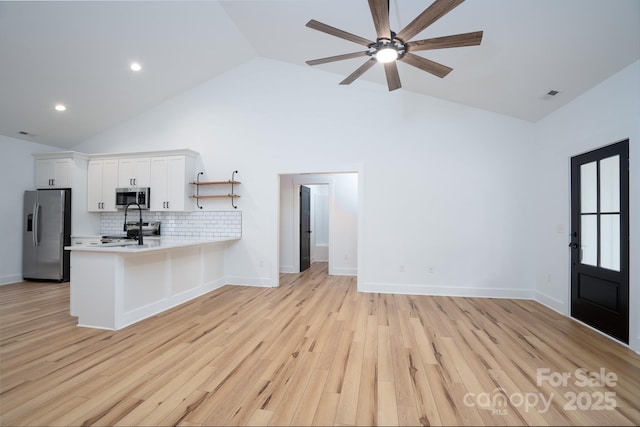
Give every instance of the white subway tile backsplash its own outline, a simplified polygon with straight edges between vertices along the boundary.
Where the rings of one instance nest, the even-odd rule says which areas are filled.
[[[145,211],[143,215],[143,221],[161,221],[161,235],[165,237],[204,237],[209,238],[232,237],[240,238],[242,234],[242,211],[202,211],[185,213],[157,212],[151,212]],[[123,233],[124,212],[101,213],[101,235],[118,235]],[[139,218],[138,210],[128,213],[127,219],[131,221]]]

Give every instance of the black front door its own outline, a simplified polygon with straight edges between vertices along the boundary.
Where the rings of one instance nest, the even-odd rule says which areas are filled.
[[[311,232],[310,221],[310,188],[301,185],[300,190],[300,273],[310,267],[310,236]]]
[[[628,140],[571,158],[571,314],[575,318],[623,342],[628,343],[629,327],[629,200]]]

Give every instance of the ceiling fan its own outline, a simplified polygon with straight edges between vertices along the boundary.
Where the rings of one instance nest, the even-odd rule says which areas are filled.
[[[305,26],[368,47],[365,51],[346,54],[306,61],[310,66],[359,57],[369,56],[370,58],[339,84],[350,84],[372,67],[377,62],[382,62],[384,66],[389,92],[401,87],[397,66],[397,59],[441,78],[445,77],[453,69],[446,66],[411,53],[416,51],[480,45],[484,31],[480,31],[414,41],[408,41],[422,31],[463,2],[465,0],[436,0],[403,29],[397,34],[390,30],[389,17],[389,0],[368,0],[377,35],[375,42],[344,31],[312,19]]]

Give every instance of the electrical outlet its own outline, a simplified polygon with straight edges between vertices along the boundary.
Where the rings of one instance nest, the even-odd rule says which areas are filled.
[[[400,265],[399,268],[399,272],[405,272],[405,267],[404,265]]]
[[[261,260],[259,262],[259,268],[264,268],[264,262],[265,261]]]
[[[428,267],[428,273],[430,274],[434,274],[434,267]]]
[[[344,261],[347,261],[348,259],[348,254],[344,254]]]

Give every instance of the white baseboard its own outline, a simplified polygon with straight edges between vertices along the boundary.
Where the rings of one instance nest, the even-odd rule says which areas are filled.
[[[294,274],[292,273],[297,273],[294,266],[290,265],[292,266],[280,266],[280,270],[279,268],[280,273],[289,273]]]
[[[276,287],[277,283],[271,278],[239,277],[241,276],[228,276],[225,280],[227,285],[249,286],[258,287]]]
[[[11,275],[8,275],[0,277],[0,286],[3,285],[11,284],[24,281],[23,280],[23,278],[21,274],[15,274]]]
[[[478,288],[460,287],[450,287],[423,285],[399,285],[375,283],[358,283],[358,292],[394,294],[422,295],[439,296],[471,297],[496,298],[534,299],[533,291],[525,289]]]
[[[537,291],[535,291],[534,299],[541,304],[555,311],[564,316],[569,316],[567,305],[563,302],[557,299]]]
[[[357,276],[357,269],[353,268],[339,268],[331,267],[331,265],[329,265],[329,274],[332,275],[353,276]]]

